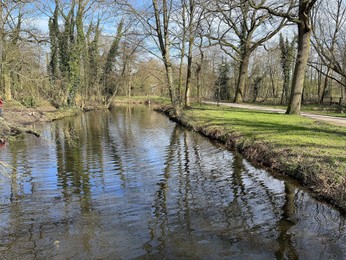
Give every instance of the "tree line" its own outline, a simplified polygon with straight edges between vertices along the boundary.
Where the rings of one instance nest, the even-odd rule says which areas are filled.
[[[345,20],[346,4],[341,0],[288,0],[282,1],[260,0],[151,0],[143,1],[121,0],[82,0],[18,1],[0,0],[0,93],[8,100],[14,99],[32,107],[42,100],[48,100],[56,106],[83,106],[92,101],[110,104],[116,95],[156,95],[169,97],[177,113],[183,107],[189,106],[192,99],[199,102],[204,98],[242,102],[269,102],[287,105],[287,114],[299,114],[302,103],[344,102],[346,83],[346,55]]]

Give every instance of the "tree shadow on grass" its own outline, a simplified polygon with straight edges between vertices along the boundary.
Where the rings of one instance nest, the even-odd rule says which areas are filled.
[[[240,125],[246,127],[251,127],[265,131],[275,131],[279,133],[286,134],[292,132],[301,132],[305,135],[317,133],[336,135],[342,136],[346,136],[346,130],[342,130],[332,126],[327,125],[321,126],[322,125],[313,126],[313,119],[311,124],[305,126],[301,125],[293,125],[288,121],[285,123],[276,122],[274,123],[267,121],[259,120],[261,121],[256,121],[249,119],[230,118],[226,118],[222,116],[216,116],[211,118],[210,116],[202,116],[198,118],[211,124],[208,125],[224,126],[235,124]],[[257,111],[252,111],[250,112],[244,112],[242,113],[256,114],[267,115],[265,114],[272,115],[276,113],[265,113]],[[222,123],[213,123],[214,120],[222,121]],[[282,115],[282,117],[288,116],[290,115]]]

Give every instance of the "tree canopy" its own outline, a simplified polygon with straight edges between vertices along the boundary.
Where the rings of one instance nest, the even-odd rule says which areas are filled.
[[[176,110],[181,106],[189,106],[192,99],[214,98],[222,80],[223,90],[219,98],[235,102],[266,102],[287,104],[287,113],[299,114],[302,102],[323,102],[328,99],[339,98],[341,103],[345,101],[346,76],[345,3],[340,0],[333,0],[326,2],[315,0],[288,0],[280,2],[265,0],[258,1],[194,0],[154,0],[142,2],[126,0],[108,1],[76,0],[70,1],[54,0],[48,1],[1,1],[0,6],[0,63],[0,92],[7,100],[15,99],[29,106],[46,99],[57,106],[83,106],[91,100],[108,103],[117,95],[157,95],[169,97]]]

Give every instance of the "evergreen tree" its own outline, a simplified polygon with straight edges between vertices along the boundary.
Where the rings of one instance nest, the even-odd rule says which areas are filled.
[[[59,52],[58,39],[59,35],[58,20],[58,6],[57,4],[54,10],[53,17],[50,17],[48,27],[49,25],[50,45],[51,53],[50,57],[49,68],[49,74],[52,81],[52,82],[56,81],[54,80],[59,77],[59,65],[58,56]]]
[[[222,62],[219,67],[219,73],[218,78],[216,82],[216,91],[215,95],[218,100],[229,100],[230,98],[230,66],[228,62],[222,59]]]
[[[290,43],[286,36],[286,40],[281,33],[280,35],[280,42],[279,42],[281,53],[281,65],[284,79],[282,92],[281,103],[282,105],[284,98],[287,102],[290,95],[289,90],[290,82],[291,78],[291,74],[293,66],[295,51],[295,36]]]
[[[75,23],[75,27],[77,32],[76,39],[75,43],[71,47],[72,52],[70,56],[69,67],[69,73],[68,96],[68,105],[73,106],[75,105],[75,101],[76,95],[79,89],[85,87],[85,84],[81,85],[85,78],[84,67],[85,62],[86,58],[85,50],[86,50],[85,38],[83,20],[84,10],[86,5],[86,1],[80,0],[78,5]],[[72,33],[73,36],[73,30]]]
[[[90,84],[94,89],[99,82],[100,74],[100,68],[99,70],[100,65],[99,44],[100,37],[101,33],[100,26],[100,20],[99,18],[95,26],[94,31],[94,36],[88,47],[88,59],[89,57],[88,66],[88,77],[90,77]],[[89,31],[93,31],[90,27]],[[90,26],[91,27],[93,27],[91,23]]]
[[[116,58],[119,54],[119,47],[120,41],[123,35],[123,28],[124,22],[122,19],[119,25],[118,24],[117,33],[114,40],[113,41],[110,49],[107,55],[103,73],[103,77],[105,88],[105,90],[106,94],[110,94],[111,96],[114,92],[114,90],[110,85],[109,78],[114,68],[114,65]]]

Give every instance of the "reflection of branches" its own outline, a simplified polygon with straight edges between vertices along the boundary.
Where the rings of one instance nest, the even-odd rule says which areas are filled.
[[[82,140],[80,134],[75,130],[81,128],[82,126],[77,124],[80,122],[76,120],[74,121],[68,121],[66,125],[62,125],[64,131],[60,131],[56,127],[56,137],[57,149],[56,149],[58,161],[57,160],[58,168],[58,180],[62,183],[62,187],[64,191],[64,196],[68,198],[70,197],[69,193],[69,186],[72,186],[74,192],[78,194],[82,197],[81,209],[84,211],[89,211],[91,206],[90,189],[90,178],[89,174],[84,172],[84,163],[82,149],[80,149],[81,144]]]
[[[125,171],[125,169],[123,161],[121,156],[121,152],[119,152],[119,144],[117,144],[116,139],[111,134],[111,130],[108,126],[107,135],[107,142],[111,144],[110,145],[112,152],[113,161],[116,162],[117,162],[117,166],[119,167],[119,172],[120,178],[122,182],[122,186],[124,187],[126,182]],[[121,136],[122,138],[120,139],[125,140],[123,135],[122,137],[122,132],[119,127],[120,125],[124,125],[124,124],[113,122],[116,124],[114,124],[117,129],[117,133],[116,131],[117,136]],[[118,119],[121,117],[117,116],[116,118]],[[127,133],[131,133],[130,131],[126,131]],[[113,117],[110,118],[113,119]]]
[[[160,245],[158,247],[161,254],[165,256],[164,251],[166,247],[165,242],[166,230],[168,221],[167,202],[167,197],[168,181],[170,177],[171,170],[171,166],[174,159],[174,155],[177,142],[177,139],[179,134],[178,130],[179,126],[177,124],[173,130],[170,142],[167,151],[165,166],[163,173],[163,177],[158,184],[157,184],[159,188],[156,192],[156,197],[154,206],[154,223],[157,224],[160,229],[161,233],[157,240],[160,241]],[[155,226],[151,228],[150,233],[154,233]]]
[[[250,206],[248,205],[248,201],[245,199],[246,195],[245,186],[243,182],[243,178],[242,176],[244,168],[243,159],[238,153],[234,153],[233,156],[232,175],[232,179],[231,183],[233,191],[234,200],[233,201],[230,205],[226,212],[227,216],[228,228],[233,228],[231,225],[232,221],[231,221],[233,213],[236,212],[242,212],[243,210],[241,209],[246,209],[246,212],[252,215],[251,212]],[[242,213],[241,214],[241,218],[244,226],[246,226],[246,220]],[[240,205],[239,201],[241,201],[243,205]],[[253,215],[252,217],[249,217],[252,219]]]
[[[244,174],[246,174],[248,178],[252,180],[256,183],[258,188],[262,189],[264,193],[263,195],[266,195],[266,201],[268,201],[269,202],[274,214],[276,215],[281,214],[277,211],[281,210],[277,208],[277,203],[276,205],[275,200],[276,194],[269,188],[271,187],[266,186],[265,182],[261,181],[263,180],[258,180],[255,175],[251,173],[253,171],[245,171]]]
[[[295,223],[293,219],[295,211],[294,196],[295,198],[295,190],[294,186],[290,184],[286,181],[285,184],[285,202],[282,208],[283,211],[281,220],[277,224],[277,228],[279,232],[279,237],[278,235],[277,241],[279,245],[279,249],[275,254],[278,259],[298,259],[298,254],[296,250],[292,241],[292,235],[287,232],[291,227],[295,225]]]
[[[191,229],[191,224],[190,215],[189,208],[190,210],[188,196],[190,189],[191,191],[190,184],[190,169],[189,164],[190,166],[189,153],[189,149],[187,139],[187,132],[185,129],[184,134],[184,154],[185,156],[184,171],[180,171],[180,175],[185,176],[185,190],[183,194],[182,192],[184,206],[183,207],[183,212],[187,226],[188,231],[192,230]],[[184,184],[184,182],[181,183]]]
[[[10,165],[6,163],[0,161],[0,174],[6,177],[11,178],[10,174],[7,174],[5,171],[11,170],[16,171],[16,169]]]

